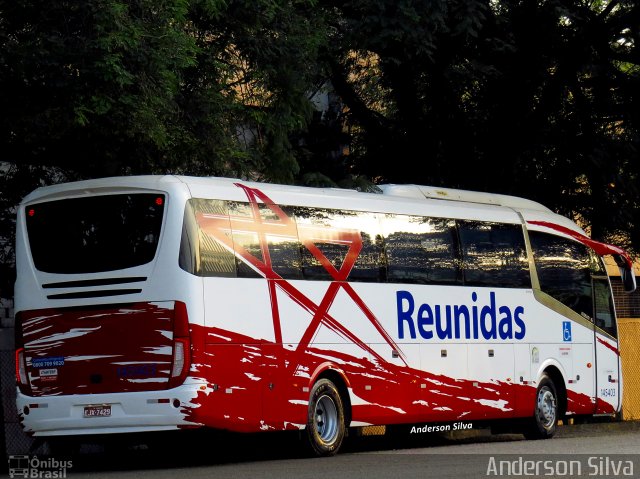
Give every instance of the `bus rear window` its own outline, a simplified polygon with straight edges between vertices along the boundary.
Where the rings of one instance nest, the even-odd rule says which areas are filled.
[[[161,194],[117,194],[60,200],[26,206],[26,219],[28,238],[35,267],[42,272],[65,274],[91,273],[118,270],[146,264],[154,258],[158,243],[164,210],[165,196]]]

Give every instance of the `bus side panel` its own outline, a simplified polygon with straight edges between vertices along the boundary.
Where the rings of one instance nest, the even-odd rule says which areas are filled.
[[[391,363],[377,363],[364,356],[358,356],[335,350],[335,345],[318,345],[299,351],[277,344],[266,344],[229,331],[206,327],[200,334],[228,339],[226,344],[207,345],[205,353],[206,361],[198,360],[194,376],[205,379],[210,387],[193,400],[194,406],[187,411],[187,420],[212,427],[243,432],[300,428],[306,426],[309,392],[314,380],[309,375],[315,370],[321,374],[330,368],[348,380],[349,399],[353,422],[357,424],[387,424],[423,421],[445,421],[508,417],[512,414],[505,398],[515,396],[523,386],[506,383],[484,382],[450,378]]]
[[[620,355],[617,342],[596,332],[596,343],[595,347],[597,360],[597,387],[596,414],[610,414],[620,410],[621,394],[621,376],[619,368],[619,361]]]
[[[560,360],[571,361],[571,367],[565,369],[568,401],[566,414],[587,415],[595,413],[595,395],[596,363],[594,355],[594,333],[592,324],[580,324],[563,316],[557,316],[552,313],[552,318],[556,320],[555,336],[563,341],[557,346]],[[568,323],[570,326],[568,332],[566,330]],[[560,334],[561,327],[564,332]]]
[[[200,390],[190,407],[185,409],[188,421],[210,427],[241,432],[251,432],[302,428],[306,422],[308,398],[308,371],[320,361],[300,361],[298,354],[290,349],[231,331],[210,327],[192,326],[192,337],[205,346],[202,351],[194,351],[194,363],[191,375],[207,382],[207,388]]]
[[[397,286],[374,284],[352,284],[354,293],[348,294],[348,284],[331,296],[331,302],[322,301],[330,283],[305,281],[291,282],[287,290],[277,287],[276,296],[271,296],[266,281],[257,279],[236,279],[231,281],[215,278],[205,278],[206,335],[208,368],[207,379],[218,388],[209,400],[218,404],[205,424],[223,417],[224,428],[245,428],[249,417],[258,418],[258,427],[286,428],[288,424],[305,424],[309,392],[318,370],[324,367],[339,370],[345,379],[354,422],[372,424],[514,417],[516,409],[515,397],[531,387],[514,383],[513,341],[479,339],[473,347],[478,348],[468,360],[464,317],[452,318],[453,310],[443,305],[465,303],[470,316],[484,317],[486,329],[496,331],[501,322],[504,336],[518,331],[512,314],[523,299],[522,293],[498,292],[493,296],[486,291],[478,291],[476,307],[472,288],[411,287],[415,301],[414,310],[401,322],[397,304]],[[417,333],[428,327],[418,323],[418,307],[427,302],[441,305],[437,326],[431,325],[433,335],[438,327],[448,329],[449,339],[435,337],[428,341]],[[233,351],[232,359],[219,362],[224,351]],[[236,406],[247,402],[243,414]],[[262,401],[265,405],[262,411],[255,405]],[[454,329],[460,329],[458,338],[454,337]],[[475,375],[470,375],[468,363],[473,369]],[[231,424],[240,416],[239,424]],[[219,398],[222,392],[228,399]],[[328,304],[323,311],[320,304]]]
[[[570,391],[580,394],[590,398],[595,398],[595,371],[594,346],[590,341],[583,343],[573,343],[573,350],[574,357],[573,366],[573,377],[569,379],[570,383],[567,386]],[[589,415],[595,413],[595,406],[593,402],[584,402],[580,403],[572,402],[569,406],[567,412],[569,414]],[[593,337],[593,332],[590,332]]]

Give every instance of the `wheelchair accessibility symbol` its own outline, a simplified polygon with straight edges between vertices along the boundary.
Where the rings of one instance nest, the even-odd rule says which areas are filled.
[[[572,341],[571,322],[567,321],[563,321],[563,341],[566,342]]]

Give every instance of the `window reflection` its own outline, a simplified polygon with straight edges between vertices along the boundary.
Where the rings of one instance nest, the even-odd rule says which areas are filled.
[[[388,268],[388,278],[390,282],[428,284],[453,284],[459,282],[460,276],[458,263],[455,250],[455,224],[452,220],[400,215],[385,215],[383,219],[383,227]]]
[[[321,208],[297,207],[192,199],[186,208],[180,258],[181,268],[203,276],[274,277],[331,281],[386,282],[424,284],[462,284],[501,287],[530,287],[528,264],[521,226],[405,215],[371,213]]]
[[[530,237],[541,289],[545,292],[575,311],[591,320],[593,315],[591,276],[592,259],[589,251],[586,246],[571,240],[540,232],[532,231]]]
[[[199,276],[236,277],[235,257],[232,251],[231,230],[226,201],[219,200],[198,199],[191,199],[186,203],[183,227],[183,236],[180,252],[180,267]],[[216,240],[216,236],[227,239],[226,243]],[[199,217],[201,224],[197,223]]]
[[[598,279],[594,279],[593,285],[594,289],[595,317],[596,326],[604,330],[614,337],[617,337],[617,328],[615,318],[614,302],[608,280],[607,278]]]
[[[298,208],[295,210],[296,222],[302,245],[302,268],[304,278],[321,280],[378,281],[384,280],[384,262],[382,238],[377,215],[372,213],[314,208]]]
[[[521,225],[514,225],[469,221],[458,221],[459,233],[463,258],[464,280],[466,285],[524,288],[530,286],[530,278],[528,268],[528,262],[522,229]]]

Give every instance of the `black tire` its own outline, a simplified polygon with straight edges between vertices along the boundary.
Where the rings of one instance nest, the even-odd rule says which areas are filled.
[[[345,434],[345,421],[343,401],[334,383],[327,379],[319,379],[312,388],[310,396],[306,430],[306,437],[308,445],[313,453],[318,456],[330,456],[337,453],[343,441]]]
[[[536,394],[536,401],[534,415],[530,425],[526,430],[524,434],[527,439],[547,439],[553,437],[556,431],[559,412],[557,391],[553,381],[545,373],[542,377],[539,383]]]

